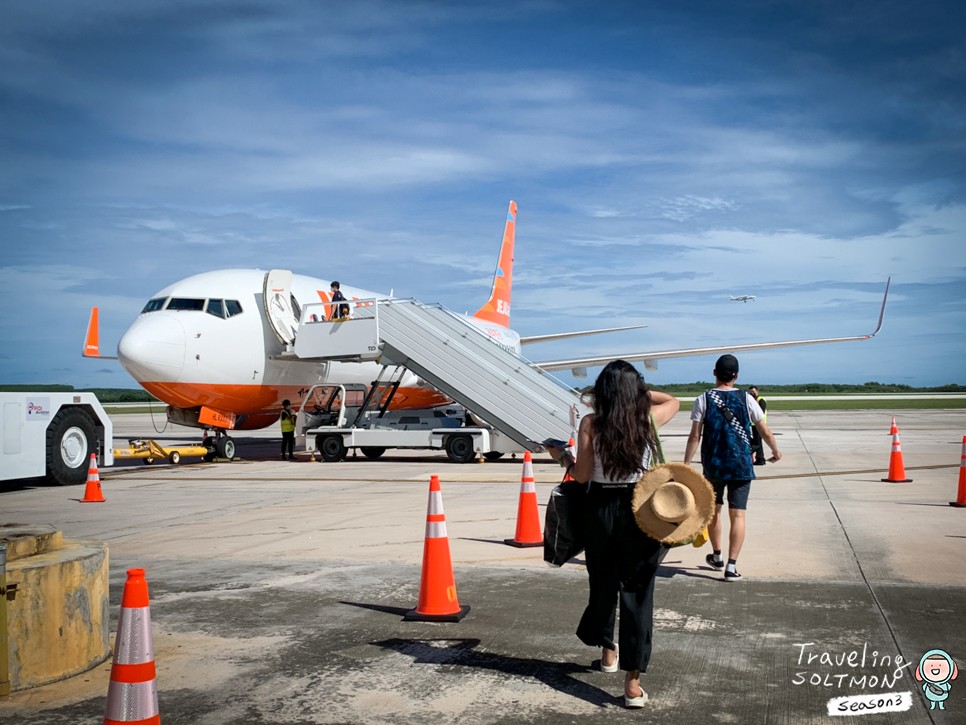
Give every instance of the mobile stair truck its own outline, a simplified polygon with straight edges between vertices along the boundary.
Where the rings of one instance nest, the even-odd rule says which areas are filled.
[[[67,392],[0,392],[0,436],[2,443],[0,450],[0,480],[45,477],[48,483],[58,485],[73,485],[86,483],[91,453],[96,455],[99,466],[113,466],[113,426],[111,420],[94,394]]]
[[[400,373],[390,373],[386,383],[374,381],[365,400],[336,405],[332,402],[338,396],[344,401],[354,392],[345,387],[329,389],[329,401],[304,401],[297,430],[311,451],[313,435],[324,460],[341,460],[348,448],[359,447],[367,457],[376,458],[387,448],[444,448],[452,461],[469,462],[481,455],[492,459],[506,452],[542,450],[547,439],[564,440],[574,436],[581,415],[587,412],[579,393],[508,349],[496,344],[470,322],[438,305],[427,305],[414,300],[358,300],[350,318],[328,321],[320,305],[304,305],[291,354],[300,359],[358,361],[377,361],[387,371],[409,370],[473,414],[466,414],[468,426],[442,417],[406,431],[402,411],[386,411]]]
[[[450,461],[461,463],[471,462],[481,455],[488,460],[497,460],[507,453],[515,455],[525,449],[505,435],[480,421],[458,404],[439,408],[392,411],[387,409],[398,384],[398,377],[404,369],[400,368],[390,372],[391,382],[383,383],[379,378],[370,386],[359,384],[315,385],[305,394],[296,422],[297,446],[313,453],[317,451],[323,461],[336,462],[344,459],[350,450],[358,450],[369,459],[378,459],[389,449],[445,450]]]

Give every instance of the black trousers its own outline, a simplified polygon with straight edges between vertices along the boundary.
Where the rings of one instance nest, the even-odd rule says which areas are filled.
[[[282,432],[281,451],[282,456],[285,457],[286,455],[290,458],[294,458],[295,434],[293,430],[288,432]]]
[[[577,637],[589,646],[613,648],[616,613],[620,609],[619,648],[619,664],[621,669],[646,671],[652,652],[654,583],[658,567],[669,547],[649,537],[639,529],[632,513],[630,488],[603,488],[594,482],[587,496],[585,527],[586,546],[585,554],[589,580],[589,601],[578,626]]]

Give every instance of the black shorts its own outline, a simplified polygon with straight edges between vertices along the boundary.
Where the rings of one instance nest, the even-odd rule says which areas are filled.
[[[716,504],[723,505],[724,501],[724,492],[727,487],[727,496],[729,508],[740,510],[746,510],[750,491],[751,480],[736,480],[722,481],[712,480],[711,482],[715,492]]]

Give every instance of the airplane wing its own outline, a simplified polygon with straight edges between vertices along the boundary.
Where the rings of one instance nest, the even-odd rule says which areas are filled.
[[[578,331],[521,337],[520,342],[521,345],[550,341],[575,337],[644,328],[647,325],[632,325],[626,326],[598,329],[582,331]]]
[[[645,367],[657,360],[662,359],[715,354],[720,353],[750,351],[774,348],[848,341],[867,340],[875,336],[881,329],[891,278],[887,282],[876,329],[871,334],[844,337],[824,338],[757,343],[647,352],[635,352],[602,356],[533,362],[538,367],[547,371],[572,369],[581,377],[587,367],[603,366],[615,359],[622,359],[632,362],[644,362]]]
[[[99,307],[92,307],[84,347],[81,356],[114,360],[119,359],[115,356],[106,356],[100,354],[99,345]]]

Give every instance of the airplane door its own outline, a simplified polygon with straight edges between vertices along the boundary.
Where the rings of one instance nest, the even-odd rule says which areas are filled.
[[[293,276],[292,271],[275,269],[265,274],[263,293],[263,302],[267,317],[276,334],[284,344],[291,344],[294,340],[298,325],[298,320],[292,306],[291,287]]]

